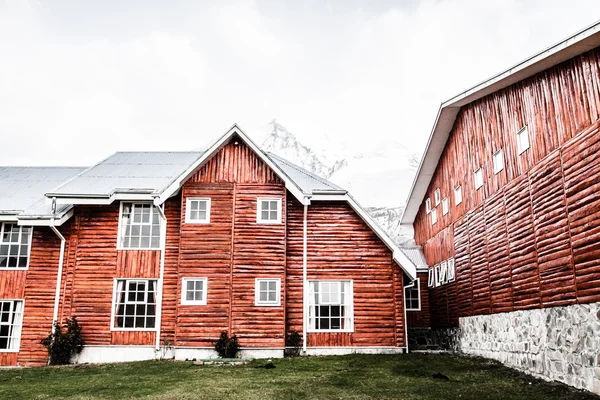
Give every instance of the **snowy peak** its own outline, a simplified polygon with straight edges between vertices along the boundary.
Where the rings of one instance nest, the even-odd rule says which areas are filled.
[[[288,131],[284,126],[280,124],[274,119],[269,124],[270,132],[262,144],[263,150],[269,151],[281,156],[298,164],[302,167],[324,178],[328,179],[337,171],[347,165],[347,161],[341,158],[328,163],[325,158],[317,154],[314,150],[298,141],[295,135]]]

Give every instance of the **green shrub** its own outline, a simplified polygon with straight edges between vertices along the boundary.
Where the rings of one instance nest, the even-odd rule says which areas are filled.
[[[302,336],[297,330],[291,330],[286,333],[285,343],[286,347],[285,353],[289,356],[298,356],[300,353],[300,349],[302,344],[302,340],[303,340]]]
[[[218,339],[215,344],[215,349],[221,358],[236,358],[238,351],[239,353],[240,348],[237,337],[235,333],[231,338],[226,331],[223,331]]]
[[[75,354],[79,354],[83,350],[84,342],[81,336],[82,327],[79,324],[76,317],[71,318],[73,319],[66,319],[66,330],[64,331],[55,320],[52,333],[42,340],[41,343],[48,349],[49,361],[50,365],[60,365],[69,364],[72,358]]]

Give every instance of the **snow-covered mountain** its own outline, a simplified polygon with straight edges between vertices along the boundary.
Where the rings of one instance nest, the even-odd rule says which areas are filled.
[[[325,138],[320,138],[319,147],[305,144],[299,135],[292,133],[277,121],[273,120],[262,134],[262,149],[274,153],[322,177],[327,179],[348,190],[367,210],[377,222],[384,229],[399,243],[406,242],[400,227],[400,219],[406,197],[414,176],[418,157],[399,142],[378,143],[366,138],[360,153],[349,151],[342,144],[330,142]]]

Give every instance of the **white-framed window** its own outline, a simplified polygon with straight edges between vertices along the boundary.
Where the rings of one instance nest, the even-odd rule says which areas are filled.
[[[186,198],[186,212],[185,223],[191,223],[206,224],[210,223],[211,198]]]
[[[437,213],[435,207],[433,210],[432,208],[430,215],[431,213],[431,221],[432,225],[435,225],[437,222]]]
[[[440,264],[436,264],[434,268],[435,274],[435,287],[437,287],[441,285],[441,268]]]
[[[428,287],[431,288],[435,287],[435,271],[434,267],[428,269]]]
[[[494,153],[493,156],[493,163],[494,173],[496,174],[503,170],[504,168],[504,160],[503,151],[504,150],[500,149]]]
[[[181,301],[181,305],[207,305],[207,278],[182,278]]]
[[[529,141],[528,129],[526,125],[516,134],[517,136],[517,143],[518,153],[519,155],[528,150],[530,146]]]
[[[2,223],[0,226],[0,269],[24,269],[28,268],[32,236],[32,227],[26,226],[20,226],[15,223]]]
[[[455,205],[458,205],[462,203],[462,191],[461,184],[454,189],[455,201]]]
[[[24,300],[4,300],[0,299],[0,352],[18,352],[20,347],[20,342],[22,326],[24,304]]]
[[[405,291],[406,311],[420,311],[420,278],[418,278],[412,282],[412,286],[406,287]]]
[[[156,302],[157,280],[153,279],[115,279],[114,283],[113,302],[113,312],[111,330],[150,331],[155,329],[156,323]]]
[[[440,190],[439,188],[435,190],[434,195],[435,206],[437,206],[439,205],[441,200]]]
[[[447,261],[444,261],[440,263],[440,274],[439,281],[441,285],[447,283]]]
[[[425,203],[426,209],[426,214],[429,214],[431,211],[431,199],[429,198],[427,198]]]
[[[161,221],[160,215],[152,203],[145,202],[143,203],[121,202],[119,225],[118,249],[160,249]]]
[[[474,171],[474,180],[475,188],[476,190],[482,187],[483,185],[483,172],[481,167]]]
[[[281,202],[281,198],[257,198],[257,223],[267,224],[272,223],[274,224],[281,223],[281,215],[282,211]]]
[[[447,197],[442,200],[442,213],[443,215],[447,215],[449,211],[449,197],[448,199]]]
[[[353,315],[353,281],[309,281],[309,332],[352,332],[354,320]]]
[[[255,281],[255,306],[280,306],[281,302],[281,280],[278,278],[257,278]]]
[[[447,280],[449,282],[454,282],[455,278],[455,262],[454,258],[450,258],[448,261],[448,265]]]

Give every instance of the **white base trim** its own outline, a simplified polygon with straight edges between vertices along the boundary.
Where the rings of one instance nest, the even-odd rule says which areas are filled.
[[[84,346],[83,351],[73,359],[73,362],[78,364],[85,363],[112,363],[151,360],[157,358],[158,354],[155,350],[154,346],[146,346],[121,345],[117,346]]]
[[[365,346],[361,347],[308,347],[304,355],[314,356],[333,355],[363,354],[401,354],[406,352],[405,347],[398,347],[370,346],[368,347]]]

